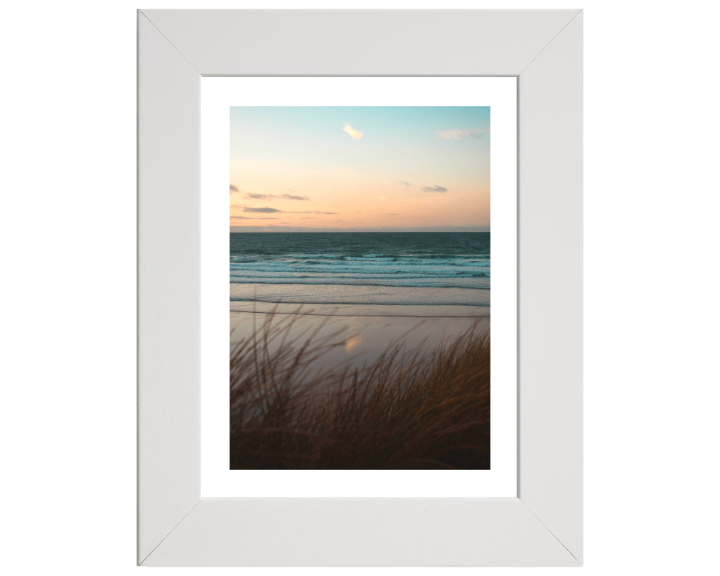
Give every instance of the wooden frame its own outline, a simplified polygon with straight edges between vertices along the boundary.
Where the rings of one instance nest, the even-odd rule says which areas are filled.
[[[582,12],[578,10],[390,10],[386,11],[246,10],[140,10],[138,22],[138,563],[147,566],[406,566],[473,565],[578,566],[582,561]],[[200,78],[243,75],[301,76],[518,76],[519,271],[518,498],[436,499],[264,499],[200,498]]]

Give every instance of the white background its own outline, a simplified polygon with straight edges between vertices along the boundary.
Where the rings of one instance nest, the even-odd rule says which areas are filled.
[[[2,569],[9,574],[127,575],[135,568],[135,246],[135,2],[15,2],[4,8],[0,38],[5,83],[0,109],[3,162],[0,170],[2,271],[2,341],[0,422],[2,445]],[[586,350],[585,411],[586,575],[707,574],[717,569],[719,387],[718,364],[718,215],[720,211],[718,176],[717,3],[687,0],[679,4],[614,0],[555,2],[550,7],[585,7],[585,212]],[[539,7],[537,2],[493,2],[364,0],[353,2],[209,2],[203,7]],[[244,570],[243,574],[431,573],[455,574],[473,569],[385,570]],[[201,2],[153,2],[150,7],[199,7]],[[483,574],[528,574],[524,571],[502,569]],[[542,574],[568,574],[567,570],[545,569]]]
[[[201,429],[201,496],[208,497],[513,497],[517,496],[517,401],[517,280],[516,107],[517,81],[513,78],[204,78],[201,82]],[[244,106],[491,106],[491,209],[492,233],[491,412],[491,470],[469,470],[387,471],[367,470],[303,471],[229,470],[228,264],[229,246],[228,234],[229,107]]]

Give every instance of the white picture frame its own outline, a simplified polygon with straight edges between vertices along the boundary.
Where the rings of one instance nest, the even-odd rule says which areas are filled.
[[[582,10],[139,10],[138,19],[138,565],[153,566],[575,566],[582,565]],[[518,82],[518,494],[516,498],[388,498],[366,499],[299,498],[200,498],[200,80],[204,76],[249,76],[517,76]]]

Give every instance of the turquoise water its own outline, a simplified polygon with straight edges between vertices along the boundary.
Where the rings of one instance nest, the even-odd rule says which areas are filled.
[[[477,232],[443,233],[230,233],[230,269],[231,301],[246,301],[254,299],[259,292],[263,301],[331,304],[450,304],[489,306],[490,273],[490,233]]]
[[[490,289],[490,233],[475,233],[234,233],[230,234],[230,283],[346,285]]]

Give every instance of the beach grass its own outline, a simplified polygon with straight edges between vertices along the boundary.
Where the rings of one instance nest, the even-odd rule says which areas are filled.
[[[323,356],[352,336],[340,332],[319,336],[328,319],[317,322],[316,326],[290,338],[292,328],[303,313],[300,308],[295,315],[268,314],[255,327],[253,335],[233,344],[230,356],[230,469],[490,469],[490,338],[486,330],[476,326],[455,338],[446,338],[431,350],[421,345],[408,348],[400,341],[393,344],[375,360],[362,365],[343,364],[327,367],[322,364]]]

